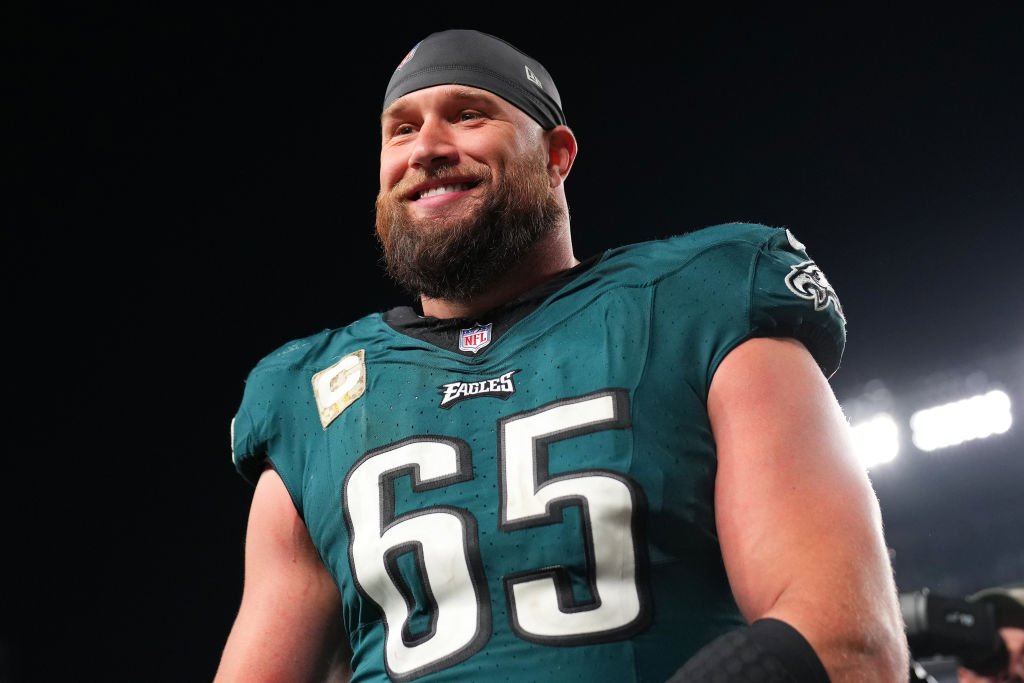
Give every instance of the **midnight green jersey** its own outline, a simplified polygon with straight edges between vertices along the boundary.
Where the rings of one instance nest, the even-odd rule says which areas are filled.
[[[729,589],[716,534],[713,494],[717,458],[705,402],[714,372],[729,350],[753,336],[783,336],[801,339],[828,376],[837,368],[846,335],[840,304],[827,280],[788,230],[732,223],[678,237],[619,248],[557,280],[561,287],[484,317],[458,323],[454,334],[430,336],[431,326],[453,325],[450,321],[395,322],[403,317],[375,315],[286,345],[260,362],[250,375],[233,428],[235,466],[252,482],[268,457],[283,480],[343,598],[345,624],[353,650],[354,681],[663,681],[703,644],[743,623]]]

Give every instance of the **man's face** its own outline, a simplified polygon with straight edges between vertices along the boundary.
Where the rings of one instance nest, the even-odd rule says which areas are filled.
[[[1007,627],[998,630],[1006,645],[1009,653],[1009,665],[1007,674],[991,677],[980,676],[964,668],[959,668],[959,679],[961,683],[1024,683],[1024,629],[1011,627]]]
[[[377,201],[377,232],[383,246],[389,274],[413,294],[463,302],[487,289],[494,280],[515,264],[559,223],[564,211],[552,193],[544,135],[540,126],[514,106],[487,91],[461,86],[443,85],[416,91],[397,100],[382,116],[382,141],[379,194]]]

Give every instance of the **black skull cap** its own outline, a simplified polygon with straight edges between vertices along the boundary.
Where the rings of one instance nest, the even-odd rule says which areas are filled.
[[[543,65],[502,39],[474,30],[453,29],[430,34],[413,48],[395,70],[387,86],[383,106],[384,111],[401,97],[412,92],[437,85],[455,84],[479,88],[490,92],[506,100],[534,119],[546,130],[565,124],[560,97],[552,78]]]

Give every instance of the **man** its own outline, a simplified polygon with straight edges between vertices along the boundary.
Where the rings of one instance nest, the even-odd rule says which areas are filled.
[[[419,309],[400,308],[284,346],[254,369],[232,429],[236,467],[256,485],[247,535],[245,593],[218,672],[218,680],[573,680],[884,681],[905,679],[908,669],[900,616],[872,489],[850,452],[846,423],[826,382],[839,360],[846,333],[839,302],[824,276],[788,231],[738,223],[673,239],[617,249],[581,264],[573,254],[564,186],[578,149],[553,82],[542,65],[501,40],[474,31],[447,31],[426,37],[400,64],[388,86],[384,101],[377,227],[389,273],[419,298]]]
[[[994,676],[984,676],[964,667],[958,668],[959,683],[1024,683],[1024,587],[1003,587],[983,590],[972,596],[972,600],[992,604],[996,623],[1007,651],[1006,666],[1005,670]]]

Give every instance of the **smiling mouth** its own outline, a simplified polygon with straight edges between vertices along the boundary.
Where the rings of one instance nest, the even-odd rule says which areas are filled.
[[[466,182],[462,183],[456,183],[439,186],[427,189],[412,195],[412,201],[416,200],[440,195],[468,190],[476,186],[480,183],[472,182]]]

